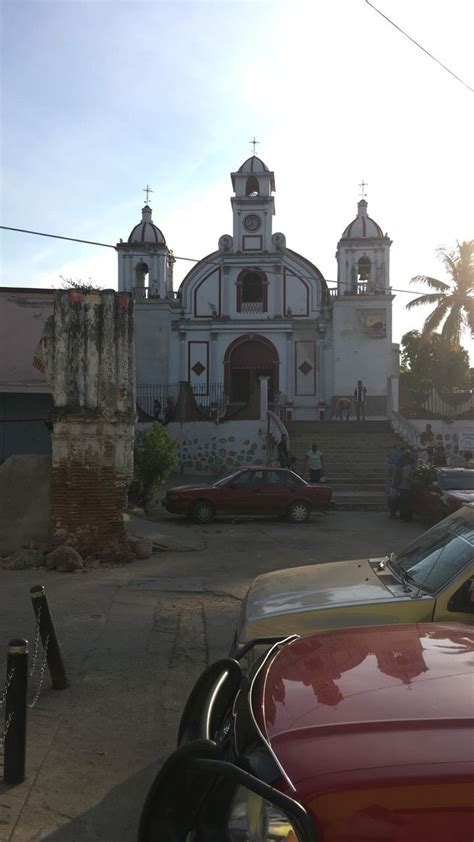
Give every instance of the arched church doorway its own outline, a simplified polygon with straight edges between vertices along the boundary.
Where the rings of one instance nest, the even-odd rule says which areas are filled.
[[[224,361],[225,381],[225,390],[231,403],[247,403],[251,395],[258,385],[260,376],[269,376],[269,400],[273,401],[275,393],[279,386],[279,359],[277,350],[271,341],[260,335],[249,334],[238,338],[231,343],[226,352]]]

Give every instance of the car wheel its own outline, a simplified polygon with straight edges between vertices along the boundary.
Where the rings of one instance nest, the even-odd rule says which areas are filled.
[[[204,524],[211,523],[214,518],[214,507],[209,501],[198,501],[192,506],[190,514],[192,520],[197,523]]]
[[[296,523],[301,523],[305,522],[308,518],[310,513],[310,509],[306,503],[302,501],[296,501],[289,507],[288,514],[289,518],[291,522]]]

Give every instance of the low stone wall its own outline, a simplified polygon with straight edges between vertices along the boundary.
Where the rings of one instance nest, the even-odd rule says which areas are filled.
[[[170,423],[166,428],[169,435],[178,441],[178,448],[177,452],[178,462],[177,468],[184,473],[218,475],[228,470],[254,464],[265,464],[268,460],[267,440],[266,429],[261,421],[242,421],[227,421],[219,424],[212,422],[202,422]]]
[[[439,442],[443,444],[448,454],[453,446],[458,446],[460,451],[470,450],[474,453],[474,422],[467,420],[462,420],[450,422],[436,419],[415,419],[409,418],[409,423],[421,433],[427,424],[431,425],[434,436]]]

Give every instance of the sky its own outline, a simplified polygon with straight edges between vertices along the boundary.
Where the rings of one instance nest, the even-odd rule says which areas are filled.
[[[405,310],[405,305],[424,287],[410,285],[410,278],[421,273],[447,279],[435,251],[474,237],[474,94],[400,34],[364,0],[257,0],[165,2],[158,0],[6,0],[0,1],[2,161],[0,224],[115,244],[140,220],[146,184],[151,185],[153,216],[177,256],[198,259],[216,249],[220,234],[232,232],[230,176],[251,153],[250,139],[258,138],[257,153],[276,174],[274,231],[284,231],[289,246],[314,262],[329,282],[336,279],[335,250],[343,230],[356,215],[360,181],[367,182],[368,212],[391,237],[391,286],[398,291],[394,303],[394,342],[410,329],[420,328],[430,309]],[[0,231],[0,283],[5,286],[60,287],[61,277],[88,280],[108,289],[117,285],[117,254],[111,249]],[[376,6],[474,88],[474,5],[471,0],[376,0]],[[175,287],[193,264],[178,259],[175,268]],[[474,366],[474,342],[466,333],[463,340]]]

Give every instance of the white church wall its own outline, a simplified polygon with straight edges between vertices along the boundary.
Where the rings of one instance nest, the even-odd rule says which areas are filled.
[[[169,302],[151,299],[135,302],[135,337],[136,359],[136,374],[137,384],[168,383],[168,358],[170,350],[170,331]]]
[[[246,465],[265,464],[268,457],[266,429],[261,421],[227,421],[219,424],[203,421],[205,422],[169,423],[166,428],[168,434],[178,442],[177,455],[177,470],[190,474],[204,474],[215,476]]]
[[[283,316],[289,313],[293,316],[309,316],[311,304],[310,288],[309,284],[292,272],[285,270],[283,281]]]
[[[355,297],[337,299],[334,303],[333,312],[333,387],[335,395],[352,395],[358,379],[362,379],[370,395],[387,395],[387,376],[392,372],[393,354],[391,339],[391,301],[387,298],[372,296],[360,296],[360,301]]]
[[[219,316],[221,312],[221,273],[220,269],[211,270],[201,280],[197,281],[193,287],[191,304],[193,315],[198,318],[207,318],[211,317],[214,311]]]

